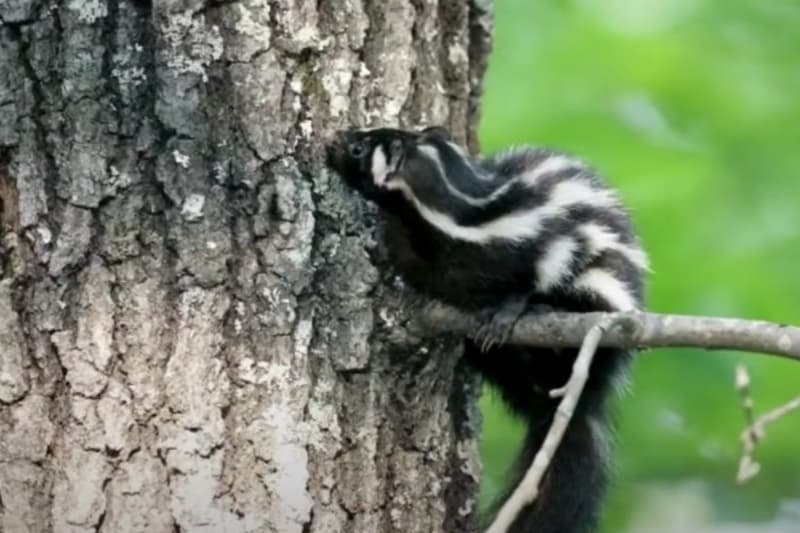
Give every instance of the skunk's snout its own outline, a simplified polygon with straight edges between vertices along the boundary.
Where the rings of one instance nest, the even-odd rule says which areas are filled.
[[[347,131],[335,131],[326,144],[326,156],[327,164],[336,170],[341,170],[343,163],[344,156],[346,155],[347,137]]]

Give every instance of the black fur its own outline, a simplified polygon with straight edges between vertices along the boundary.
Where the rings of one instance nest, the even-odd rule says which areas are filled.
[[[600,206],[577,202],[542,220],[540,230],[530,239],[507,240],[499,237],[475,243],[455,236],[429,222],[405,192],[390,186],[376,186],[371,175],[371,158],[375,148],[402,147],[403,154],[390,179],[401,180],[420,203],[450,217],[461,228],[476,228],[510,213],[528,213],[548,203],[555,185],[574,179],[605,190],[602,180],[578,161],[543,175],[532,185],[515,181],[521,174],[560,154],[548,150],[524,149],[474,162],[453,145],[446,130],[435,128],[415,132],[387,129],[341,132],[328,147],[328,164],[359,192],[386,210],[385,243],[400,274],[412,287],[426,295],[467,310],[501,310],[512,300],[527,302],[529,307],[540,305],[573,311],[616,310],[602,294],[572,289],[571,282],[588,269],[599,268],[623,283],[636,307],[643,305],[642,267],[613,247],[592,254],[585,236],[577,230],[588,221],[613,232],[619,243],[638,249],[638,242],[627,214],[620,205]],[[534,504],[523,510],[509,529],[510,533],[587,533],[595,530],[608,477],[608,426],[607,403],[614,379],[625,372],[630,355],[620,350],[603,349],[596,355],[587,386]],[[502,344],[483,352],[473,340],[465,340],[465,356],[468,362],[496,387],[511,409],[525,420],[528,428],[511,492],[529,466],[550,425],[557,403],[548,394],[550,390],[565,385],[577,350],[554,350]],[[545,291],[537,291],[537,266],[553,240],[566,236],[574,238],[578,247],[565,267],[562,283]],[[448,181],[443,180],[437,165],[420,152],[420,147],[434,150]],[[351,148],[357,144],[368,147],[364,154],[353,158]],[[505,184],[510,184],[490,201],[483,201]]]

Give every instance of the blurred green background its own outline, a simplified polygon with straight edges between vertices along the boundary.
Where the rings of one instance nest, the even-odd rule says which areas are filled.
[[[794,0],[497,0],[496,5],[496,41],[486,80],[481,137],[483,152],[523,143],[556,146],[578,154],[599,168],[623,192],[651,257],[653,270],[649,284],[649,307],[657,311],[744,317],[800,324],[800,1]],[[733,384],[734,365],[743,361],[751,372],[757,413],[800,395],[800,364],[771,357],[725,352],[704,353],[692,350],[658,350],[642,355],[635,365],[631,390],[619,403],[615,483],[605,512],[603,532],[667,533],[749,531],[800,532],[800,412],[773,425],[756,453],[763,472],[744,487],[734,484],[744,418]],[[520,428],[506,415],[498,399],[488,390],[482,401],[485,418],[483,449],[485,468],[483,502],[487,503],[501,487],[520,438]]]

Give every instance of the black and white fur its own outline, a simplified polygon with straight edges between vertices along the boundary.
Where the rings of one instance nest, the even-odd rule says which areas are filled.
[[[585,164],[569,155],[538,148],[519,148],[481,160],[471,159],[443,128],[429,128],[418,132],[390,129],[341,131],[328,147],[328,162],[349,185],[382,208],[387,218],[385,239],[388,250],[402,277],[419,292],[452,305],[483,314],[486,325],[477,338],[465,342],[465,358],[497,388],[508,405],[528,423],[516,479],[503,502],[514,496],[529,501],[517,484],[527,471],[552,421],[558,400],[550,398],[549,391],[566,383],[577,351],[534,348],[505,343],[508,332],[520,314],[543,307],[574,311],[629,311],[643,305],[643,275],[648,263],[618,196]],[[491,533],[579,533],[595,531],[608,477],[609,443],[607,401],[618,378],[624,375],[630,354],[616,349],[600,349],[596,355],[587,386],[561,444],[545,476],[537,499],[507,520],[496,519],[488,528]]]

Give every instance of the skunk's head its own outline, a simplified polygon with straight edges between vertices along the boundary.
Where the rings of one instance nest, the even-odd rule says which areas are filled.
[[[349,130],[337,132],[333,140],[327,147],[327,164],[340,175],[346,183],[367,198],[380,204],[398,196],[402,191],[409,177],[407,171],[411,168],[419,175],[419,165],[420,147],[435,142],[449,141],[449,134],[444,128],[434,127],[417,132],[386,128],[367,130]],[[435,169],[431,169],[431,175],[435,174]]]

